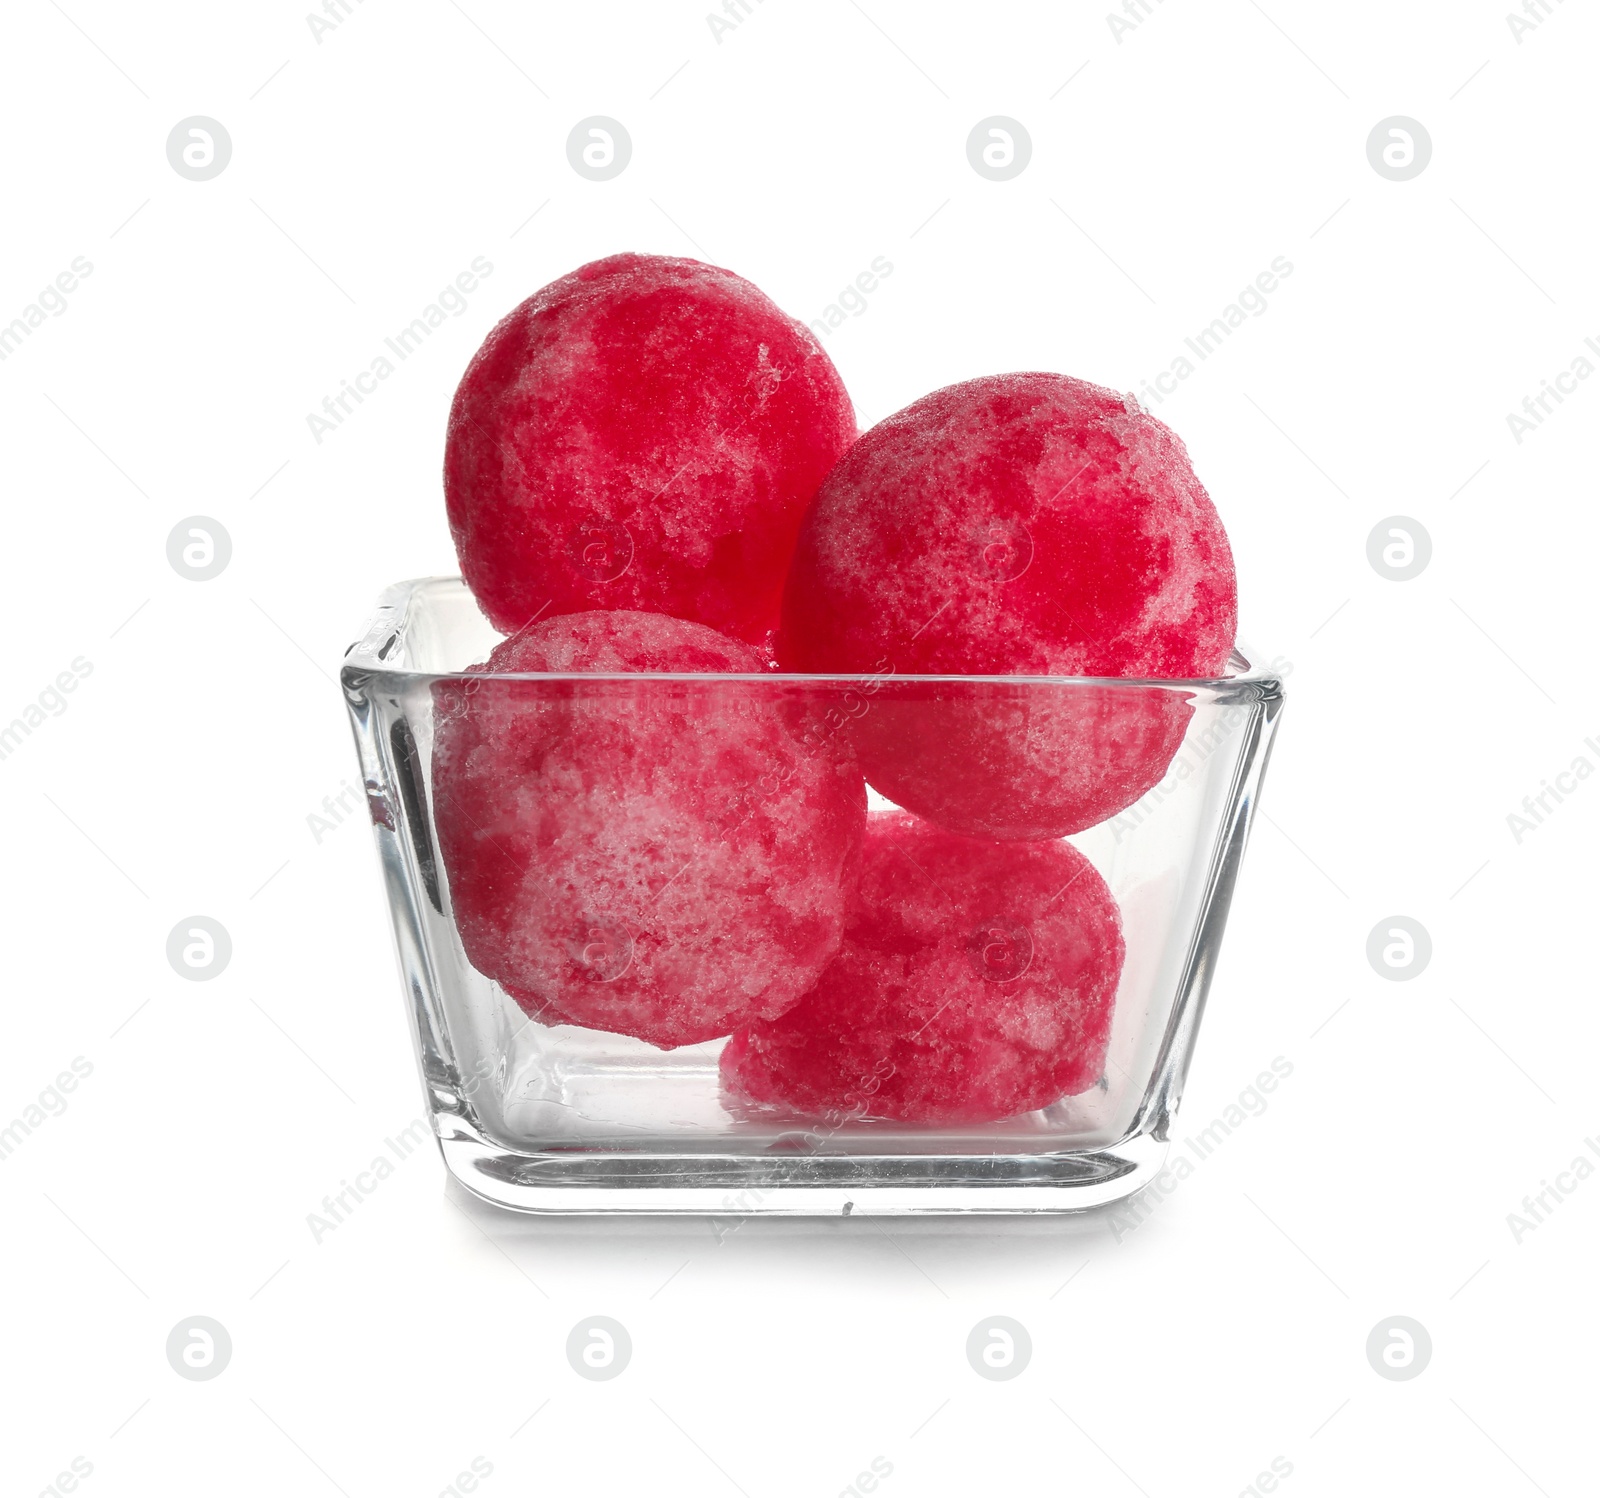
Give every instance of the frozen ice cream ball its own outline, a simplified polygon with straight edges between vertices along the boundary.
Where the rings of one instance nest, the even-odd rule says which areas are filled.
[[[737,1031],[722,1052],[723,1087],[735,1105],[762,1104],[807,1116],[862,1117],[946,1124],[992,1121],[1041,1108],[1093,1086],[1103,1069],[1124,953],[1120,916],[1107,886],[1092,865],[1067,842],[1000,842],[955,836],[905,813],[877,813],[869,819],[858,891],[852,901],[841,948],[811,991],[778,1019],[756,1021]]]
[[[729,271],[686,259],[622,253],[584,266],[533,294],[492,330],[460,381],[450,413],[444,473],[448,518],[465,580],[493,624],[510,634],[543,615],[618,609],[668,613],[759,645],[776,626],[783,582],[802,515],[820,483],[857,433],[852,406],[834,365],[806,327],[784,313],[752,284]]]
[[[865,817],[865,789],[844,745],[807,733],[788,693],[755,649],[691,622],[638,612],[589,612],[548,619],[497,646],[483,667],[436,683],[432,787],[436,828],[457,930],[471,964],[501,984],[533,1018],[622,1033],[667,1048],[713,1039],[752,1019],[777,1017],[808,989],[837,948]],[[637,673],[766,673],[766,681],[663,682]],[[518,680],[503,673],[619,673],[615,680]]]
[[[1060,374],[987,376],[935,392],[864,433],[824,482],[804,522],[785,594],[777,656],[786,670],[904,675],[1053,676],[1171,680],[1215,677],[1234,646],[1237,607],[1233,563],[1225,531],[1176,434],[1123,396]],[[886,797],[962,833],[1026,839],[1057,837],[1094,825],[1128,806],[1161,780],[1183,736],[1192,708],[1181,692],[1120,687],[1018,692],[962,686],[940,693],[920,687],[886,691],[854,731],[866,776]]]

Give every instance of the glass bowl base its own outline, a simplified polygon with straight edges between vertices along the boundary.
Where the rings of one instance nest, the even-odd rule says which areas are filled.
[[[475,1197],[507,1209],[540,1214],[688,1214],[737,1218],[758,1215],[816,1216],[1067,1213],[1105,1206],[1131,1196],[1160,1174],[1167,1152],[1166,1143],[1142,1134],[1108,1147],[1039,1153],[956,1153],[882,1154],[779,1149],[757,1155],[709,1152],[593,1151],[519,1152],[493,1143],[457,1114],[435,1116],[445,1163],[452,1176]]]

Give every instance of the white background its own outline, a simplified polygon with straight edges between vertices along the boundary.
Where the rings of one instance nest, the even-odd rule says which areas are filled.
[[[440,1495],[479,1457],[487,1492],[842,1494],[876,1456],[894,1468],[878,1493],[1243,1494],[1276,1456],[1289,1494],[1591,1492],[1597,1182],[1585,1179],[1520,1242],[1506,1219],[1598,1137],[1593,779],[1517,842],[1506,817],[1600,738],[1594,667],[1595,380],[1517,444],[1505,418],[1596,337],[1594,12],[1561,0],[1518,42],[1500,1],[1160,0],[1119,42],[1093,3],[978,5],[766,0],[717,42],[701,1],[529,6],[498,0],[365,0],[318,42],[296,4],[6,0],[1,322],[82,255],[94,270],[0,366],[7,562],[0,723],[82,657],[93,671],[0,765],[8,971],[0,1125],[19,1115],[79,1056],[93,1073],[1,1162],[0,1473],[5,1493],[42,1494],[79,1457],[85,1493]],[[536,1222],[470,1209],[425,1149],[317,1244],[306,1217],[421,1110],[369,834],[355,815],[316,842],[307,819],[357,775],[334,673],[382,585],[454,567],[437,476],[452,384],[491,323],[551,277],[619,248],[702,256],[750,276],[792,313],[811,319],[879,255],[894,271],[828,342],[867,426],[932,387],[984,372],[1045,367],[1136,389],[1279,255],[1293,274],[1159,412],[1184,436],[1234,540],[1246,637],[1292,663],[1291,699],[1178,1132],[1208,1123],[1277,1056],[1293,1076],[1133,1232],[1099,1216],[1047,1221],[749,1223],[719,1245],[706,1223]],[[417,354],[319,446],[305,419],[480,254],[494,272]],[[596,1313],[630,1329],[633,1364],[611,1383],[577,1379],[562,1353],[569,1328]],[[976,1378],[963,1353],[974,1322],[1004,1313],[1031,1330],[1033,1363],[1009,1383]],[[232,933],[232,963],[211,983],[183,982],[163,955],[173,924],[198,912]],[[169,1329],[199,1313],[229,1329],[233,1361],[214,1382],[180,1380],[163,1355]],[[613,182],[586,182],[566,162],[567,132],[594,113],[625,123],[634,158]],[[1402,1313],[1430,1330],[1433,1361],[1411,1382],[1380,1379],[1363,1351],[1375,1322]],[[1034,154],[1020,177],[994,184],[968,166],[967,132],[996,113],[1024,123]],[[1427,927],[1434,957],[1413,981],[1385,982],[1366,961],[1367,933],[1396,913]],[[173,124],[198,113],[227,126],[234,156],[214,181],[184,180],[164,154]],[[180,578],[165,557],[171,527],[197,513],[223,522],[234,556],[213,582]],[[1394,183],[1368,165],[1368,131],[1396,113],[1423,121],[1434,145],[1426,172]],[[1422,522],[1434,556],[1413,582],[1380,578],[1365,555],[1373,525],[1397,513]]]

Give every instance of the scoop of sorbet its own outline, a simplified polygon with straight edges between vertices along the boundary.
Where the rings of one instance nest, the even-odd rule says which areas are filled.
[[[1176,434],[1127,398],[1064,375],[1033,373],[980,378],[930,394],[865,433],[827,478],[805,520],[786,591],[777,653],[787,671],[1188,679],[1217,676],[1229,657],[1237,625],[1232,555],[1221,523]],[[887,692],[854,730],[866,777],[888,798],[963,833],[1030,839],[1057,837],[1099,823],[1134,802],[1164,776],[1192,713],[1182,692],[1119,687],[1027,692],[917,687]]]
[[[462,377],[450,413],[444,466],[448,517],[465,579],[493,624],[510,634],[541,615],[616,609],[651,611],[697,621],[748,642],[760,643],[776,625],[784,578],[805,506],[856,433],[853,409],[837,372],[810,332],[737,274],[691,260],[624,253],[588,264],[543,288],[496,325]]]
[[[804,716],[779,680],[666,682],[635,673],[763,673],[759,652],[691,622],[634,612],[592,612],[549,619],[502,643],[470,674],[436,683],[432,785],[435,820],[457,931],[472,966],[500,983],[536,1019],[613,1031],[669,1048],[724,1036],[737,1024],[779,1015],[808,989],[839,945],[845,901],[866,815],[861,774],[820,735],[806,736]],[[507,679],[515,673],[631,673],[618,679]]]
[[[778,1019],[753,1023],[735,1033],[722,1052],[721,1073],[730,1102],[764,1104],[832,1122],[860,1116],[931,1124],[991,1121],[1040,1108],[1093,1086],[1102,1073],[1124,950],[1119,913],[1103,879],[1068,843],[1000,843],[957,837],[901,812],[870,817],[858,895],[852,904],[841,950],[810,993]]]

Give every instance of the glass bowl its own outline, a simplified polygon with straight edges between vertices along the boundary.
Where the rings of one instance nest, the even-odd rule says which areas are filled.
[[[341,673],[375,831],[427,1107],[448,1171],[474,1195],[512,1209],[573,1213],[836,1214],[1068,1211],[1127,1197],[1160,1171],[1210,985],[1257,797],[1285,697],[1280,679],[1240,647],[1223,679],[1173,682],[1036,677],[815,676],[789,675],[468,673],[500,640],[458,577],[403,582],[387,590]],[[1066,839],[1096,870],[1118,909],[1124,953],[1107,1031],[1089,1051],[1086,1086],[1005,1118],[908,1121],[884,1115],[869,1085],[845,1107],[798,1109],[731,1094],[718,1067],[725,1036],[662,1048],[632,1036],[563,1022],[526,991],[521,1002],[472,964],[455,916],[460,817],[440,825],[435,757],[442,723],[460,710],[465,691],[530,715],[581,712],[625,732],[644,718],[693,724],[778,716],[798,738],[866,764],[868,817],[902,816],[893,797],[981,845],[1052,842],[1060,801],[1084,800],[1083,780],[1121,781],[1123,805]],[[1028,930],[998,921],[953,934],[997,995],[1042,972]],[[640,915],[580,922],[561,960],[601,987],[627,969]],[[1151,758],[1125,735],[1072,734],[1107,715],[1166,726],[1153,770],[1119,764],[1117,755]],[[726,785],[730,804],[783,794],[780,785]],[[996,754],[968,773],[976,734],[989,734]],[[919,1066],[919,1036],[903,1036],[896,1052]],[[678,769],[670,755],[658,772],[669,792]],[[549,888],[563,887],[561,868],[536,871]],[[809,983],[810,968],[777,976]],[[465,807],[471,823],[491,812]]]

